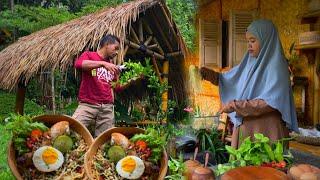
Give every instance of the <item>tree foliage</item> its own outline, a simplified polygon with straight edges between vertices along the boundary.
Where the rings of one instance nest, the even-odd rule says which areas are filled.
[[[194,0],[166,0],[166,3],[170,10],[174,20],[176,23],[185,41],[188,48],[192,50],[195,48],[194,41],[196,33],[195,26],[195,20],[196,4]]]
[[[16,5],[14,11],[8,10],[2,11],[0,14],[0,28],[4,28],[12,32],[16,31],[18,37],[24,36],[36,31],[58,24],[59,24],[72,19],[76,17],[75,15],[69,12],[65,6],[45,8],[41,7]]]
[[[95,12],[103,8],[115,6],[122,3],[130,1],[131,0],[20,0],[15,4],[13,13],[9,8],[9,2],[2,1],[0,4],[0,23],[0,29],[5,29],[10,31],[17,38],[30,34],[34,32],[54,25],[59,24],[84,15]],[[194,43],[193,43],[195,35],[194,18],[196,7],[194,0],[165,0],[179,29],[187,45],[190,49],[194,49]],[[8,42],[11,43],[12,39]]]

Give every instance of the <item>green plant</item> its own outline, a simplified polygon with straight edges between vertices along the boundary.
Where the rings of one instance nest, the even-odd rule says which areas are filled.
[[[183,177],[183,174],[185,170],[185,166],[183,162],[183,158],[182,154],[180,154],[179,159],[175,159],[171,157],[170,156],[170,160],[168,162],[169,171],[169,175],[165,177],[165,179],[174,180],[182,180],[186,179],[184,175]]]
[[[166,0],[166,3],[171,13],[173,18],[177,25],[186,44],[189,49],[194,50],[195,48],[194,40],[196,35],[196,30],[194,24],[195,24],[195,20],[196,4],[194,0]]]
[[[163,110],[162,107],[163,103],[162,94],[167,91],[171,87],[169,87],[167,82],[161,83],[159,78],[154,71],[153,67],[150,63],[150,58],[146,58],[144,62],[138,62],[130,61],[123,63],[126,67],[125,72],[121,73],[119,81],[122,85],[127,83],[132,79],[143,76],[147,82],[147,89],[146,89],[148,96],[144,98],[144,102],[146,106],[147,111],[145,112],[135,111],[134,104],[135,99],[130,99],[127,105],[129,107],[124,107],[118,105],[119,109],[118,113],[116,113],[117,117],[122,117],[121,113],[128,113],[128,109],[131,109],[131,112],[129,114],[131,121],[143,117],[147,117],[149,120],[158,121],[158,122],[168,118],[174,111],[177,105],[174,101],[168,100],[168,110]],[[127,111],[123,110],[126,109]]]
[[[215,128],[210,129],[212,130],[206,129],[200,129],[195,131],[196,136],[199,141],[199,150],[202,151],[208,151],[212,153],[215,159],[217,164],[221,164],[226,162],[227,161],[226,156],[226,150],[224,145],[220,138],[220,134],[218,130]]]
[[[135,142],[139,140],[145,141],[151,149],[152,151],[151,156],[149,159],[150,161],[155,162],[155,163],[159,161],[162,155],[163,149],[165,144],[165,140],[164,139],[160,134],[159,132],[152,128],[147,128],[144,134],[135,134],[131,139],[132,142]]]
[[[12,134],[12,138],[15,148],[18,152],[19,155],[23,155],[22,154],[30,151],[27,146],[27,139],[30,135],[32,130],[37,129],[43,131],[44,131],[48,130],[48,126],[47,128],[43,123],[35,122],[33,122],[30,116],[26,116],[11,114],[10,119],[9,117],[9,122],[6,126],[6,129],[10,131]]]
[[[1,134],[0,143],[0,175],[1,179],[8,180],[13,180],[15,179],[11,172],[9,166],[8,168],[7,157],[7,149],[9,141],[11,138],[12,137],[10,133],[6,130],[4,125],[1,122],[0,125],[0,130]]]
[[[124,64],[126,68],[125,72],[120,75],[119,83],[122,85],[128,82],[129,80],[140,77],[141,76],[150,76],[150,75],[153,71],[151,66],[149,62],[150,62],[150,59],[146,59],[146,66],[144,66],[140,63],[142,62],[135,62],[129,61],[124,63]]]
[[[12,32],[16,32],[18,37],[27,35],[31,33],[60,23],[65,22],[72,19],[76,17],[74,14],[69,13],[66,7],[62,6],[58,7],[59,6],[47,8],[39,7],[34,7],[32,6],[28,7],[19,5],[15,5],[14,11],[8,10],[2,11],[0,14],[0,28],[6,28]]]
[[[8,117],[14,110],[16,98],[16,95],[14,94],[2,91],[0,91],[0,123],[4,121],[4,119]],[[43,114],[45,109],[34,102],[28,99],[25,100],[24,109],[24,113],[30,115],[36,115]]]
[[[257,166],[263,165],[265,163],[279,163],[277,167],[282,168],[288,164],[292,163],[292,155],[289,153],[288,155],[284,155],[283,144],[284,141],[288,141],[290,139],[285,139],[279,140],[275,142],[271,142],[268,137],[266,137],[262,134],[258,133],[254,133],[254,141],[250,141],[250,137],[245,138],[238,149],[236,149],[230,146],[226,146],[226,149],[230,155],[229,160],[229,165],[224,165],[218,164],[218,174],[222,174],[227,171],[236,167],[240,167],[252,165]],[[284,159],[286,162],[285,164]]]

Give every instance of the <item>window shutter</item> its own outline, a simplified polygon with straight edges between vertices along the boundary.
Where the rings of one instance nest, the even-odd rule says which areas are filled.
[[[247,42],[245,36],[246,29],[255,18],[255,12],[253,11],[231,11],[230,15],[229,42],[229,67],[233,67],[240,63],[244,55],[247,51]]]
[[[199,45],[200,49],[199,53],[200,63],[200,67],[204,67],[203,66],[211,68],[216,67],[221,67],[221,26],[219,23],[212,21],[204,21],[201,19],[199,19]]]

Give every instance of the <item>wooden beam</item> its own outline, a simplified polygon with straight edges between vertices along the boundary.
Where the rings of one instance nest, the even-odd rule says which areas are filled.
[[[154,43],[158,44],[159,52],[160,54],[164,55],[164,52],[161,46],[160,45],[160,44],[154,36],[153,39]],[[149,25],[144,22],[143,24],[145,29],[149,34],[153,34],[153,32],[150,27]]]
[[[146,45],[147,47],[153,38],[152,34],[151,36],[147,37],[149,38],[144,42],[145,47]]]
[[[163,93],[162,96],[162,109],[163,111],[167,111],[168,105],[168,91],[167,91]],[[162,66],[163,70],[162,73],[165,74],[169,74],[169,61],[167,60],[163,62],[163,68]],[[162,80],[164,80],[161,82],[168,82],[168,76],[163,76]]]
[[[133,39],[136,43],[140,43],[137,35],[135,31],[131,25],[130,30],[130,34],[132,35]]]
[[[153,66],[155,70],[156,74],[158,77],[161,83],[163,82],[159,68],[155,58],[153,56],[152,59]]]
[[[54,71],[54,67],[51,72],[51,92],[52,102],[52,106],[53,114],[57,113],[56,112],[56,108],[55,93],[55,84]]]
[[[173,57],[183,55],[182,52],[183,51],[179,51],[175,52],[169,53],[168,52],[167,57]]]
[[[139,28],[138,27],[139,31],[139,39],[140,43],[142,43],[144,39],[143,34],[143,28],[142,24],[142,20],[141,18],[138,22]]]
[[[157,58],[162,60],[165,59],[163,55],[162,55],[147,48],[145,49],[145,53],[151,56],[153,56],[157,57]],[[125,44],[135,49],[137,49],[143,51],[141,48],[141,45],[139,45],[135,43],[128,40],[125,40]]]
[[[152,15],[155,20],[154,22],[157,27],[157,29],[158,29],[166,44],[169,49],[169,51],[171,51],[172,53],[173,49],[170,43],[167,38],[167,37],[162,30],[162,28],[158,21],[158,20],[157,16],[153,13],[151,11],[151,17]]]
[[[23,82],[19,82],[18,85],[17,93],[16,95],[15,112],[18,114],[23,115],[24,113],[24,105],[25,99],[26,87],[24,83]]]
[[[157,48],[158,46],[158,44],[153,44],[147,47],[151,49],[152,48]]]
[[[159,52],[163,52],[161,48],[158,44],[153,44],[153,45],[148,46],[149,49],[157,49]],[[162,55],[164,55],[164,53]],[[161,54],[161,53],[160,54]]]

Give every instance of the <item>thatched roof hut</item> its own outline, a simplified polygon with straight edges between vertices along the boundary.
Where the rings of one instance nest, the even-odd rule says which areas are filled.
[[[185,99],[183,67],[183,60],[187,50],[178,29],[173,21],[169,11],[165,4],[162,0],[138,0],[125,3],[113,8],[107,8],[95,13],[58,25],[42,30],[21,38],[19,40],[0,52],[0,88],[12,90],[18,85],[27,85],[28,81],[38,73],[46,70],[59,69],[63,72],[72,66],[76,57],[87,49],[96,49],[99,41],[102,36],[106,34],[112,34],[120,37],[121,43],[121,49],[116,61],[118,64],[122,63],[124,57],[139,58],[147,56],[155,57],[154,64],[164,79],[169,76],[168,82],[173,86],[171,95],[178,100]],[[162,66],[166,61],[169,65],[169,72],[161,72]]]

